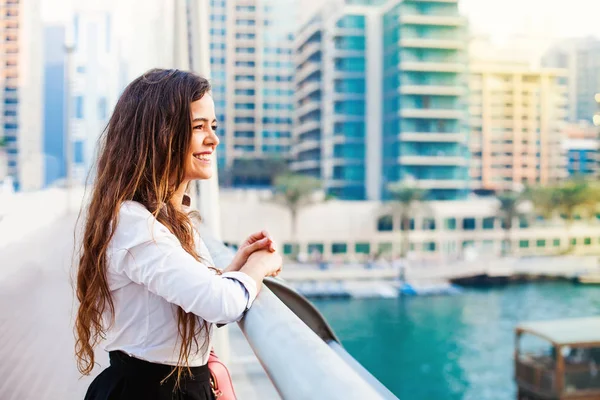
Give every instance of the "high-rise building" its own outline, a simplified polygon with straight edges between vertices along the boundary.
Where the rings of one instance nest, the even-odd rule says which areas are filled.
[[[564,150],[567,154],[567,169],[569,176],[596,176],[600,170],[600,145],[598,128],[585,121],[575,124],[565,125],[564,134],[565,139],[563,143]]]
[[[569,121],[575,123],[582,120],[591,122],[595,113],[597,112],[597,105],[594,99],[595,94],[600,92],[600,40],[593,38],[585,38],[587,39],[568,40],[555,46],[545,56],[543,60],[543,65],[551,67],[565,68],[568,70],[569,90]]]
[[[44,93],[43,97],[44,111],[44,137],[43,141],[44,161],[44,187],[63,183],[66,175],[65,146],[65,121],[66,117],[65,110],[65,74],[66,58],[65,47],[66,31],[64,26],[57,25],[44,28]]]
[[[3,71],[0,77],[0,92],[2,96],[0,111],[2,122],[0,137],[4,138],[7,165],[5,171],[12,178],[17,190],[33,190],[42,187],[44,180],[43,166],[44,162],[42,128],[42,82],[43,68],[41,43],[42,37],[39,2],[35,0],[5,0],[0,3],[0,31],[4,39],[0,47],[3,63]]]
[[[210,0],[210,46],[212,91],[217,111],[221,144],[218,153],[218,167],[227,171],[233,167],[237,160],[288,157],[291,137],[294,82],[293,47],[293,34],[296,27],[295,10],[296,0]]]
[[[431,199],[458,199],[468,194],[467,99],[467,21],[458,13],[458,0],[377,0],[338,0],[327,4],[300,28],[296,42],[296,127],[294,133],[294,170],[322,178],[328,192],[344,199],[363,199],[378,200],[387,197],[387,185],[392,182],[405,180],[427,190]]]
[[[547,184],[566,177],[566,158],[562,146],[564,127],[568,113],[566,70],[549,68],[533,69],[524,64],[482,63],[472,61],[470,65],[471,133],[470,141],[472,158],[471,167],[472,189],[477,190],[516,190],[527,184]]]
[[[72,176],[75,182],[84,183],[96,159],[98,139],[105,127],[121,90],[118,52],[117,43],[113,34],[113,18],[110,8],[81,8],[77,10],[74,17],[72,34],[74,50],[70,73],[71,87],[71,126]]]

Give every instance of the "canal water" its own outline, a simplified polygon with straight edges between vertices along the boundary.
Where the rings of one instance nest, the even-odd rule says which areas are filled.
[[[421,297],[386,299],[319,300],[314,302],[327,319],[347,350],[364,366],[402,400],[468,399],[473,400],[502,400],[515,399],[515,385],[513,379],[514,326],[523,321],[600,315],[600,287],[582,286],[564,282],[513,284],[502,288],[468,289],[458,296]]]

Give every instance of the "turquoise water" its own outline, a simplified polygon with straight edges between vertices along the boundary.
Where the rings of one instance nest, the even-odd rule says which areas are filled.
[[[516,398],[513,371],[514,325],[521,321],[600,315],[600,287],[580,286],[568,283],[534,283],[487,289],[469,289],[459,296],[380,299],[323,300],[314,302],[327,319],[347,350],[365,367],[402,400],[441,399],[503,400]]]

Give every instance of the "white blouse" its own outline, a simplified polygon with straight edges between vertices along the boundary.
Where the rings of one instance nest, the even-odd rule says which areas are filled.
[[[204,243],[196,232],[196,246],[203,262],[198,262],[183,249],[178,239],[140,203],[128,201],[120,207],[118,224],[108,249],[108,282],[114,304],[114,322],[108,331],[105,346],[106,351],[120,350],[134,357],[161,364],[176,365],[179,358],[180,342],[177,323],[177,306],[212,324],[224,324],[239,320],[251,305],[257,294],[257,287],[254,280],[242,272],[229,272],[218,275],[206,266],[214,264]],[[197,340],[201,350],[205,340],[209,341],[206,352],[193,348],[189,359],[191,367],[207,364],[212,337],[203,332]],[[110,323],[106,314],[105,323]]]

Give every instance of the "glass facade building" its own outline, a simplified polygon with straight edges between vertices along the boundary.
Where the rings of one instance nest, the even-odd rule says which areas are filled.
[[[296,128],[294,132],[294,170],[323,178],[328,192],[340,198],[354,200],[387,198],[387,184],[398,181],[410,181],[427,190],[431,199],[457,199],[466,196],[469,186],[467,133],[468,97],[466,20],[458,14],[458,1],[410,1],[389,0],[375,2],[353,1],[339,2],[325,7],[300,29],[297,41],[296,89],[297,93]]]
[[[296,22],[294,18],[295,0],[258,0],[252,1],[210,0],[210,32],[211,76],[221,142],[218,158],[219,167],[226,170],[232,166],[237,159],[289,158],[294,93],[293,74],[293,36]]]

